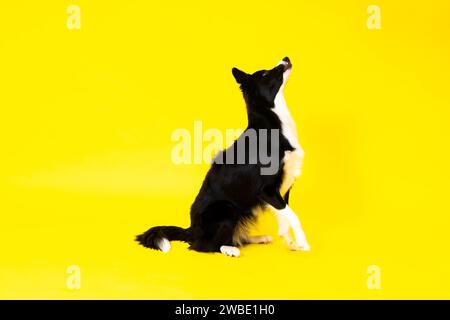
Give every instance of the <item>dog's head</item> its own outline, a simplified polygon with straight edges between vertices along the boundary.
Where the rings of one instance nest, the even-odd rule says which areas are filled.
[[[261,70],[252,74],[248,74],[236,68],[232,68],[233,75],[237,82],[240,86],[248,105],[274,107],[274,101],[277,94],[282,94],[283,91],[290,74],[292,66],[289,57],[284,57],[273,69],[267,70]]]

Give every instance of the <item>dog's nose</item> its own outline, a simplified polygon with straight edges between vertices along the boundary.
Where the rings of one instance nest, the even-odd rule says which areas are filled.
[[[292,68],[292,65],[289,58],[287,57],[283,58],[277,65],[278,66],[283,66],[282,69],[284,71],[285,71]]]

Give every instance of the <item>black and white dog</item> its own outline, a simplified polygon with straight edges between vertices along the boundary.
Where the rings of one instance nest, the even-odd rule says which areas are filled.
[[[290,190],[296,178],[300,175],[303,156],[303,151],[298,141],[295,124],[286,105],[283,92],[291,71],[292,66],[290,59],[286,57],[271,70],[263,70],[248,74],[236,68],[232,68],[233,75],[241,89],[247,106],[248,126],[242,135],[228,148],[217,155],[190,210],[191,224],[187,229],[174,226],[156,226],[135,238],[143,246],[165,252],[170,251],[170,241],[175,240],[188,242],[191,249],[202,252],[221,252],[227,256],[240,256],[239,246],[251,243],[268,243],[273,239],[269,236],[249,236],[249,226],[263,209],[268,208],[275,212],[279,225],[279,235],[283,237],[290,249],[308,251],[310,248],[298,218],[288,205]],[[271,174],[262,174],[262,170],[267,164],[260,155],[261,148],[268,149],[279,165]],[[251,160],[250,148],[255,145],[258,150],[256,158]],[[244,146],[245,161],[235,161],[242,150],[239,146]],[[249,131],[255,133],[257,143],[247,141]],[[280,133],[279,135],[267,134],[263,135],[263,130]],[[290,228],[292,228],[295,240],[290,237]]]

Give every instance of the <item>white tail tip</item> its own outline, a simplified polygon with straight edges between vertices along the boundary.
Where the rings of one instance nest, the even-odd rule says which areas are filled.
[[[165,238],[162,238],[158,241],[157,245],[162,252],[167,253],[169,250],[170,252],[171,246],[169,240]]]

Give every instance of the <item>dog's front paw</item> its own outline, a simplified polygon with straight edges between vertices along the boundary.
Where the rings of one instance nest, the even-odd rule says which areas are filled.
[[[311,250],[310,245],[306,242],[291,241],[287,243],[289,249],[295,251],[302,251],[307,252]]]
[[[294,241],[294,246],[297,248],[294,250],[299,251],[303,251],[307,252],[311,250],[311,248],[307,241],[301,242],[297,242],[299,241],[295,242]]]

